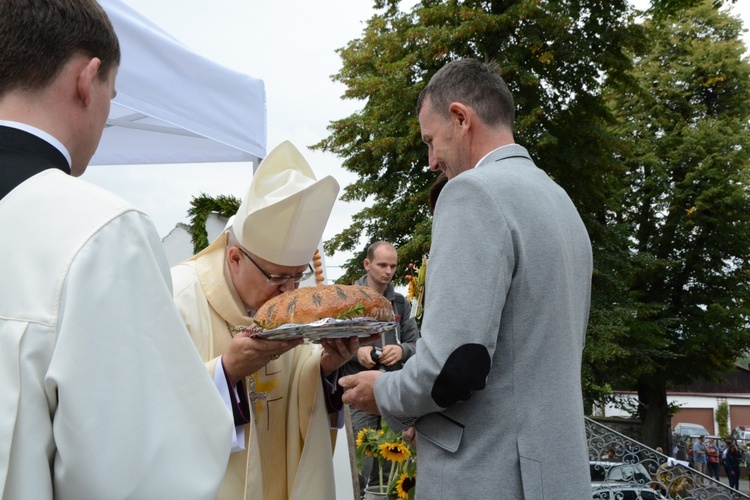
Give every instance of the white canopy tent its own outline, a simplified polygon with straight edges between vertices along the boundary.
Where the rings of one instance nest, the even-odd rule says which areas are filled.
[[[116,86],[117,93],[97,152],[90,163],[94,165],[188,163],[251,161],[256,166],[266,153],[266,99],[263,81],[228,69],[192,52],[159,27],[119,0],[99,0],[112,22],[120,40],[122,55]]]

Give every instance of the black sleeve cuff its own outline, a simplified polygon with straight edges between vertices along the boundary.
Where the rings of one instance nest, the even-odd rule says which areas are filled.
[[[244,425],[250,422],[250,414],[249,403],[247,397],[247,392],[244,387],[244,380],[238,381],[236,385],[233,385],[225,369],[223,369],[227,385],[232,408],[234,423],[235,427]],[[234,389],[236,386],[236,392]]]
[[[337,413],[343,409],[343,403],[342,399],[344,390],[343,387],[338,384],[338,380],[341,368],[336,371],[327,377],[322,377],[327,413]]]

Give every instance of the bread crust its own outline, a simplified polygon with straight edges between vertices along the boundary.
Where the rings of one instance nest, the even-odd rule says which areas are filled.
[[[284,324],[305,324],[314,322],[324,318],[331,318],[338,319],[341,314],[349,312],[360,304],[364,307],[363,313],[357,313],[354,317],[370,317],[380,321],[394,321],[394,314],[392,305],[386,298],[369,287],[357,285],[321,285],[314,287],[305,287],[284,293],[269,300],[258,310],[254,318],[257,324],[265,329],[272,329]]]

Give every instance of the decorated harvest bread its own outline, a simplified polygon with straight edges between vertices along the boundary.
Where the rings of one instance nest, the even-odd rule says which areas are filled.
[[[394,314],[391,304],[385,297],[366,286],[352,285],[320,285],[313,287],[304,287],[277,296],[267,301],[256,313],[255,320],[260,327],[266,329],[271,329],[287,323],[298,324],[307,324],[324,318],[347,319],[362,317],[369,317],[381,321],[394,321]]]

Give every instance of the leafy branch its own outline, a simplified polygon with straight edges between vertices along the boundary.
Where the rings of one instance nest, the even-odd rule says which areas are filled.
[[[365,306],[361,303],[357,301],[356,305],[347,310],[343,312],[339,313],[336,319],[352,319],[357,317],[361,317],[365,311]]]

